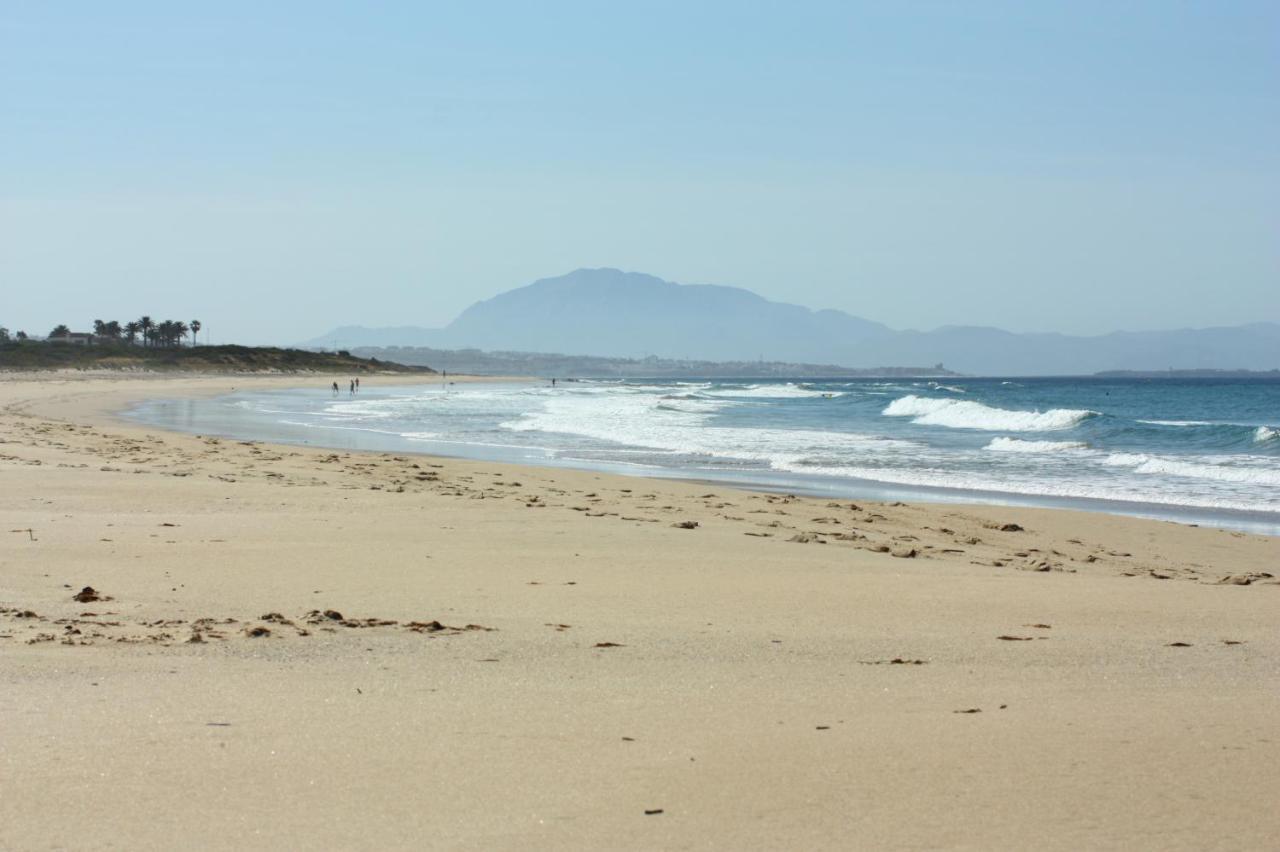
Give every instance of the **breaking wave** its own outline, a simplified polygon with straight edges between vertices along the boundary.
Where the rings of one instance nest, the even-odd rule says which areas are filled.
[[[780,384],[724,386],[706,392],[707,396],[721,397],[771,399],[810,398],[830,397],[844,394],[821,391],[793,383]]]
[[[975,430],[1037,432],[1069,429],[1100,413],[1091,410],[1065,409],[1052,409],[1045,412],[998,409],[969,400],[937,399],[908,395],[893,402],[882,411],[883,415],[913,417],[916,424]]]
[[[956,393],[968,393],[965,389],[957,386],[945,385],[935,382],[930,382],[929,387],[937,390],[941,390]]]

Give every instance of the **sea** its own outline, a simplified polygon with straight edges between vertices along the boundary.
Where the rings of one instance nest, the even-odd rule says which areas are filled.
[[[234,392],[208,399],[148,401],[128,413],[144,423],[202,434],[344,449],[426,453],[475,459],[724,482],[739,486],[841,498],[1068,507],[1211,525],[1272,535],[1280,535],[1280,381],[1269,379],[980,378],[938,381],[870,379],[740,380],[584,380],[396,386],[393,379],[367,378],[358,394],[333,394],[325,377],[313,386],[266,392]]]

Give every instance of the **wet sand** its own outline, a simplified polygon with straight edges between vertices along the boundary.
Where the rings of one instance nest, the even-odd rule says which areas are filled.
[[[712,485],[404,455],[347,453],[157,432],[112,416],[136,399],[299,384],[299,378],[3,376],[0,383],[0,848],[769,848],[1270,848],[1280,833],[1273,802],[1280,783],[1280,582],[1280,539],[1146,520],[1056,510],[865,503],[757,494]]]

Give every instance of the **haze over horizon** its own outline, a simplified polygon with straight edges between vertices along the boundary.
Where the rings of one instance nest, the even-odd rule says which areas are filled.
[[[32,5],[0,12],[0,132],[6,140],[0,215],[0,324],[42,335],[59,321],[86,328],[93,318],[200,317],[216,342],[289,343],[340,325],[445,325],[473,302],[580,267],[620,267],[675,281],[743,287],[772,300],[843,311],[900,329],[966,325],[1084,334],[1278,321],[1280,125],[1278,98],[1280,7],[1259,1],[1199,7],[1165,4],[803,4],[798,8],[661,2],[627,10],[564,2],[533,10],[509,3],[482,18],[457,8],[396,4],[312,13],[306,4],[225,4],[199,9],[135,2],[97,8]]]
[[[1112,333],[1093,337],[1013,333],[980,326],[948,326],[929,332],[899,330],[845,313],[770,301],[741,288],[680,284],[640,273],[606,269],[584,269],[538,281],[476,303],[443,329],[428,329],[404,324],[387,328],[337,327],[298,345],[305,348],[344,349],[406,363],[433,364],[436,355],[421,351],[373,351],[363,347],[428,347],[435,350],[478,350],[630,358],[656,357],[709,362],[777,362],[861,369],[945,366],[972,375],[1074,375],[1124,369],[1275,369],[1280,363],[1280,324],[1262,322],[1212,329]],[[561,367],[576,372],[582,365]]]

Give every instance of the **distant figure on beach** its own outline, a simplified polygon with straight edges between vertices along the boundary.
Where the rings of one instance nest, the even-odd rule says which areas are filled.
[[[337,396],[339,392],[339,385],[335,380],[332,384],[332,392],[334,396]]]
[[[557,382],[556,378],[552,378],[551,383],[552,387],[555,388]]]
[[[359,377],[356,377],[354,381],[355,381],[355,388],[358,393],[360,389],[360,381]]]
[[[354,380],[351,380],[349,390],[349,395],[355,395],[355,389],[356,385]]]

